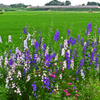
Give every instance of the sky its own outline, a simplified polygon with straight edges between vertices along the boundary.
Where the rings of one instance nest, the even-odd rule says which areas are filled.
[[[14,4],[19,3],[24,3],[26,5],[39,6],[43,6],[47,3],[53,0],[0,0],[0,3],[2,3],[6,5]],[[75,5],[84,4],[82,3],[87,4],[88,1],[92,2],[93,0],[68,0],[72,3],[70,4],[74,6]],[[100,3],[100,0],[94,0],[95,3],[96,2]],[[65,0],[59,0],[57,1],[63,2],[67,1]]]

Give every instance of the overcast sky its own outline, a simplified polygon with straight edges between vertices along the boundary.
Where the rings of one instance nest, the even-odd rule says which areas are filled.
[[[23,4],[30,5],[28,4],[35,6],[42,6],[51,1],[53,0],[0,0],[0,4],[1,3],[8,5],[18,3],[25,3]],[[93,1],[100,3],[100,0],[69,0],[71,3],[71,5],[75,5],[84,4],[82,3],[87,4],[88,1],[92,2]],[[67,0],[59,0],[57,1],[65,2]]]

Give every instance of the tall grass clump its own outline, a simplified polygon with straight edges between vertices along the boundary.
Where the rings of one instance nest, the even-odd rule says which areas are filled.
[[[60,37],[58,29],[54,35],[54,39],[50,38],[50,46],[48,46],[44,43],[43,42],[43,38],[41,35],[41,31],[39,31],[40,37],[39,35],[39,40],[35,40],[35,34],[31,34],[27,32],[27,28],[24,29],[24,37],[22,49],[16,48],[15,50],[11,50],[9,46],[9,52],[7,51],[4,52],[4,55],[0,56],[0,82],[3,82],[5,85],[7,100],[49,100],[53,99],[68,100],[66,99],[75,100],[89,100],[98,97],[98,93],[97,89],[100,90],[100,89],[96,87],[99,86],[100,77],[99,76],[99,55],[100,33],[100,28],[98,28],[99,38],[99,40],[96,35],[95,33],[92,37],[91,32],[91,21],[87,26],[87,28],[85,32],[85,36],[87,37],[86,43],[83,39],[84,38],[79,35],[78,34],[76,39],[72,36],[71,35],[70,29],[68,29],[66,39],[64,40],[64,44],[60,43],[59,41]],[[11,44],[9,43],[12,43],[11,37],[9,34],[9,40],[8,42],[10,46]],[[57,51],[53,51],[52,45],[56,45],[53,47],[55,47]],[[2,39],[0,35],[0,43],[2,43]],[[56,44],[58,43],[60,44],[57,48]]]

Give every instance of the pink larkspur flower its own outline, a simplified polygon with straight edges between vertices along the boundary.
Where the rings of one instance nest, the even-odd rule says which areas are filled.
[[[73,84],[69,82],[68,84],[71,85]]]
[[[79,96],[77,93],[76,96]]]
[[[55,79],[55,75],[50,75],[50,77],[54,77]]]
[[[70,94],[71,93],[67,93],[66,96],[69,96]]]

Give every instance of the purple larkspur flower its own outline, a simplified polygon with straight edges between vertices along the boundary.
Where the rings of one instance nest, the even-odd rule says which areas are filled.
[[[73,44],[76,44],[76,40],[73,36]]]
[[[46,49],[46,44],[44,42],[43,47],[45,51]]]
[[[98,28],[98,31],[100,37],[100,28]]]
[[[39,46],[41,46],[42,40],[41,35],[39,38]]]
[[[70,29],[68,29],[67,32],[67,36],[71,35],[70,34]]]
[[[28,33],[27,32],[27,28],[24,28],[24,34]]]
[[[94,45],[94,42],[93,41],[91,47],[95,46]]]
[[[38,32],[41,33],[41,31]]]
[[[49,86],[49,78],[47,78],[43,80],[45,82],[44,85]]]
[[[87,32],[91,32],[91,23],[90,21],[87,25]]]
[[[30,52],[31,51],[27,50],[26,54],[30,54]]]
[[[59,31],[56,31],[55,36],[54,34],[54,39],[57,43],[59,39]]]
[[[69,58],[65,61],[67,61],[67,69],[68,71],[70,66],[70,62]]]
[[[96,52],[97,50],[97,48],[94,48],[93,51]]]
[[[95,62],[96,63],[95,65],[96,67],[99,63],[99,59],[100,58],[96,57]]]
[[[92,52],[91,57],[91,61],[93,61],[94,60],[94,56],[95,52]]]
[[[23,69],[24,76],[26,76],[26,71],[27,70]]]
[[[37,50],[39,45],[37,40],[35,43],[35,47]]]
[[[78,77],[77,76],[76,81],[78,81]]]
[[[9,65],[12,65],[13,64],[13,60],[11,58],[9,61]]]
[[[88,57],[90,57],[90,51],[88,54]]]
[[[37,88],[35,84],[32,84],[33,90],[34,91],[36,91],[36,87]]]
[[[77,43],[80,39],[80,38],[78,34],[77,37]]]
[[[71,59],[75,60],[74,59],[74,55],[73,53]]]
[[[86,46],[84,44],[83,49],[83,51],[82,51],[84,58],[86,54]]]
[[[49,54],[46,54],[45,59],[46,62],[49,58]]]
[[[87,48],[89,45],[89,40],[87,40],[86,42]]]
[[[83,66],[84,62],[84,58],[83,57],[80,61],[80,63],[79,67]]]
[[[50,67],[49,66],[50,62],[48,60],[46,63],[46,66]]]
[[[83,36],[81,39],[81,45],[83,45]]]

